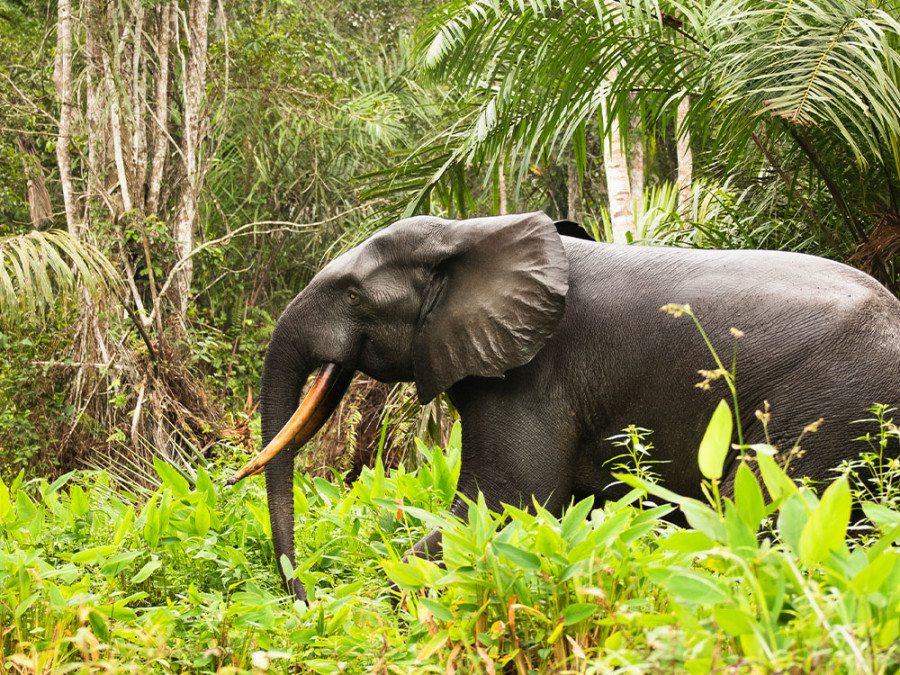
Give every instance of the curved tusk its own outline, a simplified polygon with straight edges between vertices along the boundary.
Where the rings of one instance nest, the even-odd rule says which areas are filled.
[[[354,370],[346,370],[334,363],[327,363],[322,366],[306,396],[292,416],[280,431],[260,453],[226,481],[226,485],[233,485],[246,477],[256,475],[264,470],[266,464],[280,452],[293,440],[298,448],[309,441],[327,420],[336,408],[354,375]]]

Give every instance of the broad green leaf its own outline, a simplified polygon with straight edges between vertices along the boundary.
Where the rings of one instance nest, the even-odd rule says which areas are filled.
[[[711,604],[730,601],[731,593],[723,584],[704,574],[686,569],[678,569],[663,582],[664,587],[673,594],[690,603],[699,604]]]
[[[18,490],[16,493],[16,502],[18,518],[21,522],[30,522],[37,514],[37,510],[31,499],[24,490]]]
[[[454,616],[451,610],[437,601],[427,598],[419,598],[418,603],[429,611],[436,618],[446,622],[454,621]]]
[[[330,501],[337,501],[340,497],[340,491],[338,487],[331,483],[320,477],[314,477],[313,481],[316,491],[321,495]]]
[[[855,576],[852,581],[852,585],[861,595],[866,595],[880,591],[882,586],[891,574],[897,561],[897,556],[892,552],[884,552],[878,556]]]
[[[104,561],[101,571],[105,576],[114,576],[119,574],[123,571],[137,558],[143,554],[141,551],[127,551],[111,556]]]
[[[194,514],[194,529],[198,537],[205,537],[210,528],[210,511],[205,501],[200,501],[197,504]]]
[[[9,496],[9,490],[1,478],[0,481],[0,523],[4,522],[8,513],[9,513],[12,508]]]
[[[791,494],[799,493],[796,485],[778,464],[774,458],[766,455],[757,455],[757,460],[764,483],[772,501],[777,501]]]
[[[725,543],[726,537],[724,524],[718,514],[710,507],[695,500],[688,499],[681,504],[681,508],[689,525],[694,529],[703,533],[711,539],[719,543]]]
[[[588,618],[600,609],[599,605],[592,603],[575,603],[565,607],[562,611],[563,621],[564,625],[571,625]]]
[[[755,556],[758,544],[756,535],[758,523],[754,529],[750,528],[736,508],[730,501],[725,504],[725,523],[728,545],[729,549],[738,555],[749,559]]]
[[[47,496],[54,493],[68,481],[76,472],[75,471],[71,471],[64,474],[51,483],[47,488],[44,494]]]
[[[28,610],[35,601],[39,599],[41,595],[41,591],[36,591],[30,595],[24,600],[17,605],[14,614],[14,618],[18,619],[20,617]]]
[[[717,606],[713,608],[713,617],[717,624],[727,633],[733,636],[736,636],[754,633],[755,618],[751,616],[742,609],[730,607]]]
[[[78,564],[93,564],[103,560],[114,552],[117,547],[113,545],[101,545],[80,551],[72,555],[71,561]]]
[[[213,509],[216,507],[216,501],[217,497],[215,487],[206,470],[202,465],[197,468],[196,486],[196,490],[201,493],[205,494],[207,505]]]
[[[388,577],[402,589],[411,591],[415,591],[425,586],[426,582],[424,574],[418,569],[410,564],[398,561],[382,561],[381,565]]]
[[[866,516],[879,528],[884,529],[890,526],[900,525],[900,511],[888,507],[877,503],[868,502],[861,505]]]
[[[809,517],[808,510],[802,497],[798,494],[793,494],[785,501],[780,510],[777,520],[778,533],[782,541],[790,547],[796,555],[799,555],[800,547],[800,538]]]
[[[154,467],[163,484],[171,489],[176,498],[180,499],[187,496],[190,491],[189,483],[176,468],[167,463],[162,459],[154,456],[153,461]]]
[[[668,537],[660,539],[659,543],[664,549],[687,553],[692,553],[709,550],[715,547],[716,543],[708,536],[702,532],[693,530],[678,530]]]
[[[134,511],[133,507],[129,506],[120,518],[116,531],[113,537],[113,543],[118,546],[130,531],[134,520]]]
[[[709,480],[719,480],[722,475],[724,462],[731,444],[732,432],[732,417],[731,410],[726,401],[722,398],[714,412],[701,442],[698,454],[698,460],[701,472]]]
[[[539,557],[533,553],[521,549],[509,544],[495,541],[492,545],[496,552],[506,557],[515,564],[524,569],[531,571],[538,571],[542,565]]]
[[[154,572],[162,566],[162,562],[155,558],[147,562],[134,576],[130,581],[134,584],[138,584],[141,583],[151,576]]]
[[[844,542],[850,518],[852,501],[847,478],[842,476],[828,487],[822,497],[817,508],[813,512],[803,529],[800,539],[800,557],[804,564],[811,566],[823,561],[830,552],[836,549]]]

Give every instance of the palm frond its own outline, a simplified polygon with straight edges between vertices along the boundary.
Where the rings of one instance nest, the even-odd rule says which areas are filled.
[[[52,230],[47,232],[35,231],[26,234],[0,237],[0,310],[4,321],[12,320],[24,313],[28,315],[40,315],[56,302],[60,294],[70,291],[80,284],[91,294],[96,294],[108,288],[118,286],[119,276],[109,261],[93,246],[77,240],[64,231]]]

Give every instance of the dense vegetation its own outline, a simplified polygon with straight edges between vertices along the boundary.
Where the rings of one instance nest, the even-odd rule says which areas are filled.
[[[509,507],[500,516],[471,503],[466,524],[446,516],[459,465],[459,425],[446,448],[419,446],[420,467],[386,473],[380,459],[348,489],[309,475],[296,476],[301,564],[295,572],[311,592],[309,603],[286,601],[272,572],[270,536],[261,483],[248,481],[232,491],[220,489],[223,466],[200,466],[187,477],[157,459],[158,489],[135,494],[101,472],[0,484],[0,617],[8,672],[44,672],[83,667],[108,671],[241,672],[288,671],[292,662],[303,672],[619,672],[767,672],[793,668],[801,672],[889,672],[900,664],[900,567],[894,542],[900,534],[900,513],[878,501],[886,492],[864,489],[864,512],[878,528],[867,533],[865,545],[845,540],[861,473],[848,472],[818,497],[795,484],[769,455],[760,452],[758,460],[772,504],[764,504],[763,489],[746,463],[739,472],[733,501],[714,499],[712,505],[679,498],[636,474],[621,477],[636,488],[626,498],[593,511],[592,499],[575,504],[558,520],[535,504],[532,513]],[[896,489],[900,474],[882,456],[900,435],[878,409],[881,425],[870,439],[868,466],[878,466],[884,491]],[[444,567],[421,559],[399,561],[408,544],[434,525],[444,528]],[[683,530],[660,520],[676,506],[648,504],[645,490],[676,502],[691,527]],[[703,457],[709,477],[720,471],[727,445]],[[634,431],[622,443],[632,457],[651,446]],[[387,577],[403,592],[399,608],[392,606]],[[758,540],[755,529],[765,518],[768,534]]]
[[[718,412],[700,452],[711,503],[686,501],[655,484],[651,432],[623,429],[619,468],[635,491],[617,504],[576,503],[560,520],[536,508],[493,514],[473,503],[467,524],[446,515],[459,463],[459,432],[446,401],[420,409],[409,390],[360,380],[297,474],[299,576],[311,592],[309,604],[291,603],[277,583],[262,483],[254,479],[227,490],[220,483],[258,445],[258,380],[263,352],[278,312],[327,259],[404,213],[457,217],[538,209],[580,222],[599,239],[694,246],[780,248],[815,253],[857,265],[897,291],[900,247],[900,5],[862,0],[677,2],[399,1],[161,0],[0,0],[0,643],[0,672],[113,671],[518,672],[567,670],[590,672],[894,672],[900,663],[898,465],[896,411],[877,406],[860,433],[861,456],[826,490],[793,483],[762,446],[754,449],[731,500],[719,498],[715,479],[725,412]],[[411,542],[436,524],[446,530],[446,566],[399,560]],[[397,609],[387,588],[388,577],[404,595]],[[672,508],[681,513],[683,528],[661,520]]]

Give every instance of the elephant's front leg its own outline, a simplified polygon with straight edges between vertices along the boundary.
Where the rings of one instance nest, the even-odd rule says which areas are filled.
[[[520,395],[500,395],[476,397],[471,401],[454,398],[462,420],[462,450],[458,494],[473,502],[482,494],[491,511],[501,512],[505,503],[529,510],[534,500],[557,516],[572,498],[578,439],[571,416],[554,415],[544,399],[537,400],[528,389]],[[405,556],[440,557],[443,550],[441,532],[435,529],[420,540]],[[468,504],[457,495],[450,509],[452,515],[467,519]],[[492,381],[485,386],[496,386]]]

